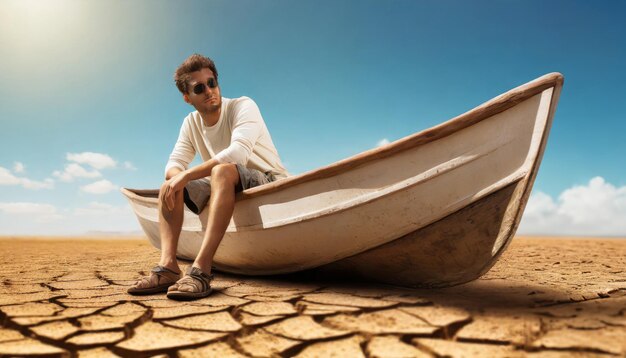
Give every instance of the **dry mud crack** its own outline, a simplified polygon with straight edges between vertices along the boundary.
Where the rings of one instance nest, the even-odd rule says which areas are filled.
[[[208,298],[191,302],[176,302],[159,295],[137,297],[126,294],[126,288],[158,261],[158,252],[143,240],[32,240],[5,238],[0,241],[0,258],[4,264],[0,269],[0,356],[74,357],[151,356],[189,357],[223,356],[242,357],[321,357],[334,355],[344,357],[461,357],[468,356],[511,357],[541,356],[552,357],[626,356],[626,240],[594,239],[542,239],[516,238],[498,264],[479,280],[452,288],[432,290],[413,290],[367,283],[337,282],[313,273],[283,277],[257,278],[236,276],[217,273],[214,283],[215,293]]]

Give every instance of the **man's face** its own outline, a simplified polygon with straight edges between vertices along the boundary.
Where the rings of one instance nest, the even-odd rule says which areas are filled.
[[[210,69],[204,67],[202,70],[190,73],[190,79],[188,83],[188,92],[183,95],[184,100],[196,108],[200,112],[212,112],[216,111],[220,108],[222,103],[221,96],[221,92],[213,73]],[[198,88],[203,86],[203,90],[199,93],[194,93],[194,88]],[[212,88],[210,87],[211,81],[215,81],[216,87]]]

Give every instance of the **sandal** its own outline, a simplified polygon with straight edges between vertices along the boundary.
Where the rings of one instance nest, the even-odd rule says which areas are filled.
[[[151,271],[150,276],[144,276],[126,291],[130,294],[135,295],[143,295],[166,292],[169,287],[174,284],[180,279],[182,273],[177,273],[163,266],[157,265]]]
[[[187,270],[186,275],[169,288],[167,292],[167,298],[178,300],[193,300],[209,296],[211,294],[212,290],[210,283],[214,276],[205,273],[197,267],[190,266]]]

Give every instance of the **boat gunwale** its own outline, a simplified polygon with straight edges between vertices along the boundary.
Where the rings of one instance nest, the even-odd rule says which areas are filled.
[[[383,146],[371,149],[323,167],[294,176],[289,177],[260,186],[248,189],[237,195],[237,201],[240,201],[273,193],[300,184],[319,179],[328,178],[372,161],[384,158],[415,147],[423,145],[448,136],[504,111],[552,87],[561,87],[564,81],[563,75],[557,72],[552,72],[508,91],[476,107],[445,122],[405,137]],[[158,189],[135,189],[121,188],[122,193],[133,200],[150,203],[156,203],[157,199],[146,195],[153,196],[158,195]]]

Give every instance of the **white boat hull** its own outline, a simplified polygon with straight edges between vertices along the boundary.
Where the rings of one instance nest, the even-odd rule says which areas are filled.
[[[467,113],[438,126],[318,170],[248,190],[239,195],[231,222],[214,258],[214,265],[221,270],[240,274],[259,275],[286,273],[319,267],[345,273],[349,272],[390,283],[412,286],[444,286],[474,279],[491,267],[512,237],[519,222],[541,159],[562,83],[561,74],[550,74],[511,91]],[[497,223],[497,235],[482,240],[460,233],[448,244],[457,247],[480,244],[455,259],[463,264],[451,275],[437,274],[438,269],[421,267],[427,241],[426,234],[414,235],[449,218],[458,217],[462,211],[471,218],[493,211],[488,202],[506,201]],[[160,249],[156,192],[123,189],[152,244]],[[193,259],[199,251],[208,215],[207,209],[198,216],[186,210],[178,251],[179,258]],[[379,267],[410,248],[409,256],[382,272]],[[451,230],[468,224],[447,220],[446,228]],[[443,255],[435,261],[446,266],[446,250],[432,255]],[[473,205],[481,209],[469,215],[467,209]]]

